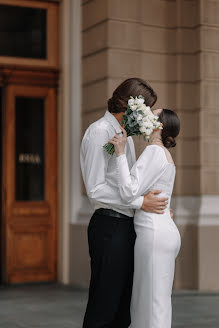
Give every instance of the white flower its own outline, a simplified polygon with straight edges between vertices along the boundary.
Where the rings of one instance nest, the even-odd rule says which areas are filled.
[[[144,114],[149,114],[151,111],[150,107],[145,105],[146,104],[142,104],[141,106],[141,110],[142,110]]]
[[[131,110],[134,111],[137,109],[137,105],[134,105],[130,106]]]
[[[137,122],[142,121],[143,117],[141,114],[138,114],[137,117],[137,121],[139,121]]]
[[[159,121],[159,117],[153,114],[150,107],[145,105],[144,100],[145,99],[141,96],[137,97],[132,97],[128,100],[128,104],[129,108],[133,111],[130,122],[134,120],[138,124],[139,130],[137,131],[136,129],[136,133],[140,133],[148,138],[155,129],[162,129],[162,125]]]
[[[143,122],[151,122],[149,115],[147,115],[143,117]]]
[[[134,106],[134,99],[130,98],[128,101],[128,105],[131,107],[133,104]]]
[[[152,131],[153,133],[153,128],[149,129],[146,129],[146,134],[147,136],[151,135]]]
[[[137,103],[139,107],[143,105],[144,103],[144,99],[142,98],[138,98]]]
[[[152,122],[148,121],[145,121],[143,124],[144,127],[145,125],[145,128],[149,129],[153,129],[153,125],[154,126]]]
[[[146,109],[146,105],[144,104],[142,104],[141,109],[144,113]]]
[[[145,126],[141,126],[139,129],[142,134],[148,136],[153,132],[153,128],[146,128]]]
[[[150,120],[151,122],[155,122],[156,120],[154,117],[153,113],[152,112],[147,115],[149,121]]]
[[[141,126],[139,129],[142,134],[146,134],[146,130],[145,126]]]
[[[135,105],[138,105],[138,97],[136,96],[134,100]]]

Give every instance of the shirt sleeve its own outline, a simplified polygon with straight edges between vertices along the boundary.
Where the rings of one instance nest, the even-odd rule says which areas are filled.
[[[122,208],[130,208],[137,209],[141,208],[143,201],[143,197],[136,197],[133,201],[128,204],[123,202],[119,192],[119,188],[115,188],[115,187],[106,182],[106,174],[110,157],[111,155],[104,151],[103,146],[108,142],[109,138],[107,131],[103,130],[96,130],[87,139],[84,144],[83,159],[84,173],[83,177],[88,197],[102,203],[112,205],[118,205]]]
[[[139,158],[130,171],[128,165],[126,155],[122,155],[117,158],[117,176],[120,194],[123,201],[127,203],[131,202],[140,196],[145,194],[153,185],[160,177],[166,169],[168,162],[164,150],[160,146],[156,146],[152,145],[147,147],[143,152]]]
[[[127,139],[127,144],[129,151],[129,158],[131,165],[131,167],[135,164],[136,160],[135,146],[134,145],[133,139],[130,135]],[[129,166],[130,168],[130,165]]]

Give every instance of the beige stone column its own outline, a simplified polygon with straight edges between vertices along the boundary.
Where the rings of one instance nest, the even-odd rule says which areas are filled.
[[[182,247],[180,255],[177,261],[175,287],[180,288],[196,288],[200,290],[219,290],[219,284],[218,280],[219,268],[217,252],[219,244],[219,185],[218,170],[219,154],[217,149],[219,134],[217,127],[218,115],[218,99],[217,95],[219,74],[219,44],[218,40],[219,26],[219,1],[182,1],[177,1],[178,15],[178,78],[181,82],[178,86],[178,105],[182,122],[182,129],[179,141],[179,149],[177,159],[178,178],[176,187],[175,204],[176,220],[179,224],[182,238]]]
[[[206,290],[219,290],[219,283],[218,279],[219,273],[219,263],[218,259],[219,241],[219,128],[219,36],[219,2],[214,0],[200,0],[200,11],[200,84],[200,157],[201,161],[200,176],[200,191],[204,200],[201,214],[203,223],[199,226],[199,255],[198,259],[199,279],[199,288]]]
[[[172,206],[174,210],[174,218],[180,231],[182,241],[181,250],[176,262],[175,288],[185,289],[198,288],[198,238],[197,223],[199,216],[200,186],[200,142],[199,133],[200,97],[200,66],[199,62],[200,54],[200,44],[199,1],[194,0],[176,0],[176,55],[177,59],[176,76],[176,101],[175,108],[181,120],[181,130],[178,139],[176,149],[173,150],[177,167],[177,171],[174,196],[171,207]]]

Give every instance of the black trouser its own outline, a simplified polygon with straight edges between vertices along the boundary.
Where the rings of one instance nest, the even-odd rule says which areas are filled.
[[[84,319],[83,328],[127,328],[130,324],[130,303],[132,290],[134,261],[134,245],[136,236],[133,223],[133,218],[116,218],[111,216],[101,215],[94,213],[88,227],[88,236],[89,250],[91,261],[91,278],[89,292],[89,297],[86,311]]]

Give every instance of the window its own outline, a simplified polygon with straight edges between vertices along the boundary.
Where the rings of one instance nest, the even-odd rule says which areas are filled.
[[[45,140],[44,131],[44,98],[36,98],[16,97],[16,156],[16,201],[39,201],[44,200],[44,138]]]
[[[46,38],[47,31],[46,27],[47,23],[47,9],[32,8],[15,6],[0,5],[0,56],[6,56],[27,58],[42,59],[47,59],[47,36]]]

